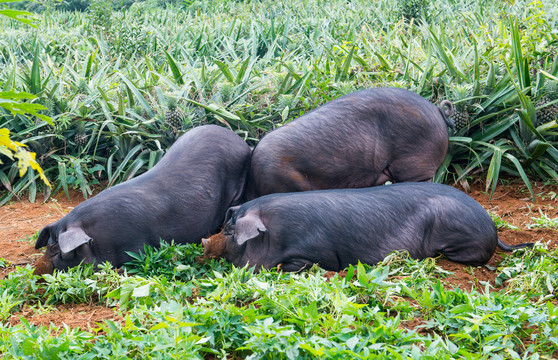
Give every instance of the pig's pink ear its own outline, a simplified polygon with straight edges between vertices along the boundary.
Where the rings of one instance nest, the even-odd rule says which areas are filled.
[[[240,245],[250,240],[253,240],[262,236],[267,230],[265,226],[262,222],[260,216],[254,213],[248,213],[241,217],[237,219],[235,227],[234,236],[236,242]]]
[[[74,250],[82,245],[87,243],[93,239],[87,235],[81,227],[68,227],[65,231],[60,233],[58,237],[60,251],[65,254],[70,252]]]

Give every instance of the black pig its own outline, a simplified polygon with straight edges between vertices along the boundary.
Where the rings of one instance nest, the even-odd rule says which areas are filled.
[[[468,195],[450,186],[432,183],[403,183],[370,188],[330,190],[268,195],[229,209],[222,232],[208,239],[202,239],[205,256],[209,258],[223,257],[237,266],[249,265],[269,269],[277,266],[286,271],[297,271],[316,264],[327,270],[339,271],[359,261],[370,264],[378,263],[393,250],[407,250],[412,258],[421,259],[442,254],[452,261],[473,265],[485,264],[492,256],[497,246],[507,251],[533,244],[527,243],[515,246],[508,245],[499,240],[494,223],[482,206]]]
[[[430,181],[445,158],[448,147],[448,126],[455,127],[448,118],[454,109],[449,101],[443,101],[440,108],[411,91],[398,88],[374,88],[359,91],[338,98],[271,132],[264,136],[253,152],[248,183],[248,200],[271,193],[343,188],[358,188],[375,186],[387,182]]]
[[[145,245],[158,246],[161,238],[169,242],[172,238],[178,243],[199,243],[201,238],[217,232],[228,208],[239,203],[243,195],[251,151],[248,145],[233,131],[214,125],[196,127],[180,137],[156,166],[144,174],[103,191],[94,197],[80,204],[62,219],[43,228],[38,237],[35,248],[47,247],[45,255],[39,263],[42,272],[51,272],[53,268],[65,268],[77,265],[81,262],[98,264],[107,261],[118,267],[130,259],[125,251],[138,252]]]

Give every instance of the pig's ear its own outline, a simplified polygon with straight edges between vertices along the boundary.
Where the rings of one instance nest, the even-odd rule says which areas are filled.
[[[62,253],[66,254],[74,250],[82,245],[87,243],[93,239],[87,235],[81,227],[68,227],[65,231],[60,233],[58,237],[59,247]]]
[[[237,211],[240,207],[240,205],[232,207],[230,207],[227,211],[225,217],[224,223],[227,223],[231,218]]]
[[[39,234],[35,245],[35,249],[39,249],[43,247],[47,246],[49,238],[50,238],[50,230],[52,226],[53,225],[48,225],[42,229]]]
[[[267,230],[265,226],[262,222],[260,217],[256,214],[252,213],[248,213],[237,220],[235,227],[235,239],[238,244],[241,245],[246,242],[257,238],[263,235]]]

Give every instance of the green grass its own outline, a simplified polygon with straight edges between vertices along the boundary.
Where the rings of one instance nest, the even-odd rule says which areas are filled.
[[[487,283],[466,292],[444,281],[452,273],[437,267],[435,259],[411,260],[403,253],[393,253],[377,266],[359,265],[348,268],[344,278],[337,275],[328,279],[318,267],[298,274],[264,271],[254,274],[252,269],[235,267],[224,262],[197,262],[196,258],[202,255],[201,246],[166,244],[158,250],[148,248],[120,273],[107,266],[95,269],[88,265],[44,276],[44,282],[27,267],[17,269],[0,282],[0,352],[7,358],[74,358],[78,355],[88,359],[113,358],[240,358],[259,359],[368,358],[472,358],[476,359],[509,358],[549,358],[554,354],[558,332],[558,311],[554,303],[557,284],[557,252],[540,243],[532,250],[520,250],[504,258],[497,271],[498,285],[505,281],[507,286],[493,288]],[[20,325],[11,326],[5,321],[22,306],[37,313],[52,311],[54,305],[61,303],[85,303],[106,305],[124,318],[122,322],[104,320],[91,330],[32,325],[23,319]],[[145,269],[155,263],[152,273],[144,274]]]
[[[495,225],[498,230],[504,229],[519,230],[519,228],[509,223],[505,220],[496,214],[494,213],[489,213]]]
[[[543,228],[558,229],[558,218],[550,218],[545,214],[543,213],[542,209],[539,209],[539,211],[540,217],[536,218],[537,217],[531,217],[531,220],[535,221],[533,223],[528,225],[529,228]]]

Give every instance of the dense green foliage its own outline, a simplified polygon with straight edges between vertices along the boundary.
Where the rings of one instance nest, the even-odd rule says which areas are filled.
[[[33,150],[56,190],[79,187],[87,198],[93,185],[103,180],[112,185],[150,169],[180,133],[200,124],[215,123],[230,127],[254,144],[262,134],[330,100],[358,89],[376,86],[398,86],[410,89],[435,102],[448,98],[455,102],[462,128],[452,134],[450,152],[435,181],[466,181],[477,172],[487,173],[487,187],[495,188],[501,173],[536,179],[558,178],[555,112],[558,92],[554,91],[558,71],[557,42],[558,7],[538,1],[491,2],[406,0],[369,3],[361,0],[299,1],[188,1],[164,7],[153,1],[133,3],[127,11],[109,11],[116,3],[106,0],[95,0],[86,12],[70,13],[48,8],[40,14],[37,30],[8,19],[0,19],[0,91],[24,91],[39,97],[34,102],[46,106],[45,114],[53,118],[54,126],[31,116],[0,111],[0,124]],[[1,181],[9,190],[0,203],[28,189],[31,199],[37,194],[36,174],[30,173],[21,179],[13,165],[0,166]],[[180,111],[181,129],[164,121],[172,102]]]
[[[402,254],[393,254],[376,266],[359,265],[349,268],[345,277],[324,277],[325,272],[317,268],[296,275],[265,270],[255,275],[252,269],[234,267],[222,262],[197,262],[196,257],[202,254],[198,245],[167,245],[158,250],[148,249],[128,266],[127,273],[119,274],[108,266],[95,270],[88,265],[45,276],[42,283],[29,267],[17,269],[0,282],[0,353],[8,359],[70,359],[78,357],[85,359],[112,359],[135,358],[170,359],[236,358],[259,359],[361,358],[420,359],[541,359],[554,357],[558,342],[558,309],[554,302],[558,281],[558,252],[540,244],[533,250],[519,251],[505,258],[498,270],[497,283],[507,282],[507,287],[493,288],[487,283],[468,292],[449,285],[445,279],[454,275],[437,267],[434,259],[419,261],[408,259]],[[58,327],[34,326],[23,319],[21,324],[13,326],[6,324],[10,314],[26,306],[36,312],[52,311],[51,305],[60,303],[99,303],[111,307],[124,318],[122,322],[104,321],[91,330]]]

